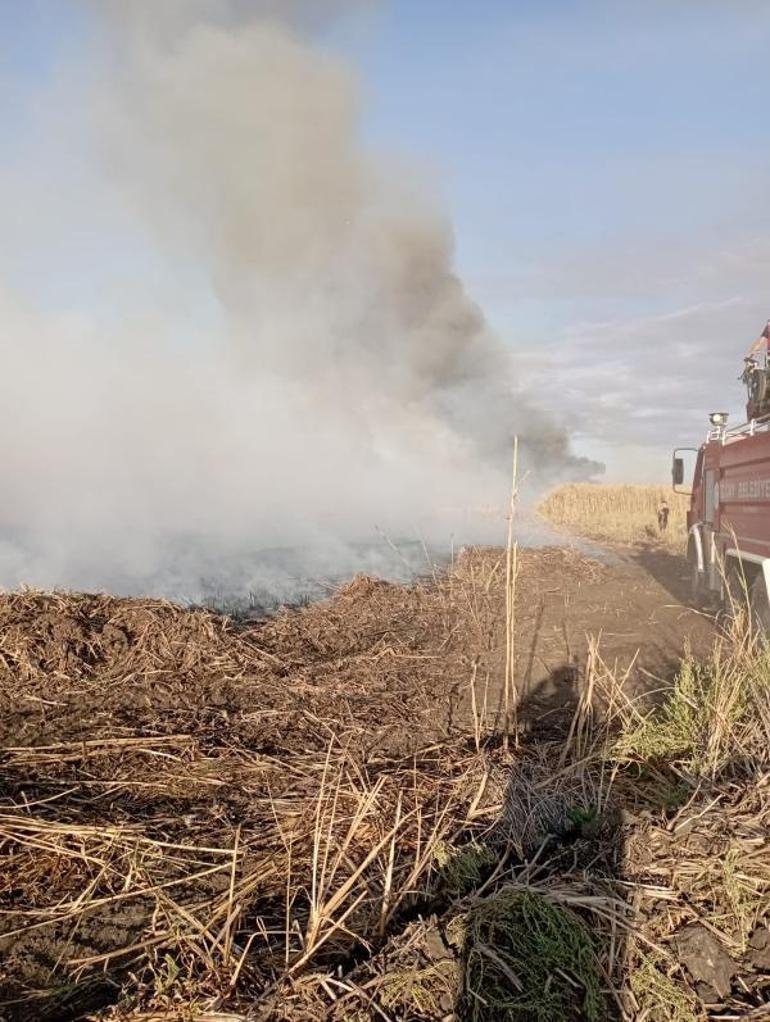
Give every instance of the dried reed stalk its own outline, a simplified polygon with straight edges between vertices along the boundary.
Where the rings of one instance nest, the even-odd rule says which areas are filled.
[[[514,538],[514,524],[518,492],[518,435],[514,438],[513,453],[512,478],[506,550],[506,582],[505,587],[506,609],[506,647],[504,689],[504,733],[503,737],[504,749],[508,751],[510,734],[514,731],[516,747],[518,744],[517,720],[518,702],[515,680],[515,596],[518,561],[518,544]]]

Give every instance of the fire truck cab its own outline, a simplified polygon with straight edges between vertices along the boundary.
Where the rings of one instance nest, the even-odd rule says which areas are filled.
[[[697,454],[690,493],[691,497],[687,518],[688,534],[687,557],[691,573],[693,597],[698,604],[730,599],[749,600],[752,615],[765,632],[770,634],[770,416],[751,421],[737,428],[728,429],[726,413],[712,413],[711,428]],[[684,479],[684,454],[688,449],[674,451],[673,474],[674,489],[680,492]]]

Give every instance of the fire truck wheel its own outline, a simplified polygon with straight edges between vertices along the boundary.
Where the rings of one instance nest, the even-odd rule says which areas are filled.
[[[762,634],[770,640],[770,603],[763,573],[760,571],[757,575],[752,586],[751,597],[752,616]]]

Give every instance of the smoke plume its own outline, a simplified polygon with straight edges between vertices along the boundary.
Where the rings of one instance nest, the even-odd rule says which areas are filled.
[[[350,71],[316,44],[316,32],[341,3],[229,0],[99,0],[81,7],[91,28],[87,65],[63,69],[38,114],[78,150],[78,187],[87,178],[88,199],[61,217],[79,237],[111,231],[122,258],[106,257],[95,277],[111,289],[95,306],[58,315],[34,295],[0,291],[0,315],[7,370],[0,385],[3,427],[0,449],[9,494],[0,516],[0,582],[194,591],[203,566],[246,550],[299,543],[334,549],[372,534],[375,523],[394,535],[462,530],[466,510],[504,497],[513,434],[521,436],[523,465],[541,479],[585,474],[596,467],[571,457],[566,435],[515,389],[510,358],[453,271],[452,234],[444,216],[400,167],[366,151],[359,140],[359,89]],[[15,181],[34,206],[36,185]],[[40,225],[36,244],[45,244],[46,228]]]

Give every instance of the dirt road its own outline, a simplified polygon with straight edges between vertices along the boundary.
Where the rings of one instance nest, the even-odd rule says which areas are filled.
[[[563,711],[573,700],[573,683],[585,666],[590,640],[597,642],[600,658],[620,676],[631,668],[627,690],[635,695],[668,686],[688,646],[695,655],[707,653],[715,635],[713,621],[689,605],[684,561],[656,547],[637,547],[603,552],[601,562],[565,548],[521,551],[516,604],[516,673],[518,686],[527,705],[525,711],[533,723],[546,723],[546,714]]]

